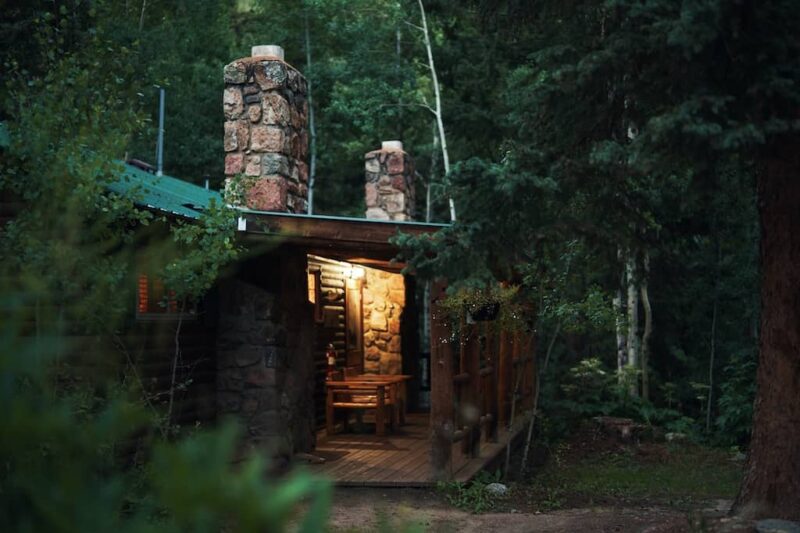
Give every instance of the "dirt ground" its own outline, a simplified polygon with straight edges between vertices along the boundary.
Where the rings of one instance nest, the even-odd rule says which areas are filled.
[[[489,512],[474,513],[475,500],[453,502],[453,493],[446,490],[414,489],[335,488],[329,523],[332,532],[401,532],[406,531],[486,533],[546,532],[671,533],[695,531],[739,532],[752,531],[752,525],[726,518],[740,478],[740,465],[731,461],[728,452],[686,444],[678,445],[650,442],[621,442],[616,436],[606,434],[589,423],[574,433],[570,439],[546,450],[525,473],[512,463],[511,472],[518,472],[510,482],[508,495],[492,500],[491,505],[481,508]]]
[[[731,501],[720,500],[701,513],[656,507],[601,507],[570,509],[541,513],[523,513],[513,509],[500,513],[471,514],[448,505],[435,491],[420,489],[354,489],[340,488],[336,490],[330,518],[331,530],[336,532],[401,531],[408,528],[439,533],[462,532],[468,533],[499,532],[507,533],[538,532],[604,532],[623,533],[630,532],[667,533],[702,530],[706,521],[718,519],[730,507]]]

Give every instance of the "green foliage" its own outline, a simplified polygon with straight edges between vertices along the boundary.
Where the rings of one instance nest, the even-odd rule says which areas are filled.
[[[124,309],[111,293],[117,290],[125,276],[127,257],[123,252],[109,257],[106,252],[118,250],[132,241],[134,225],[146,225],[152,217],[149,213],[134,208],[132,199],[104,193],[106,184],[118,175],[119,165],[115,161],[123,151],[128,135],[141,123],[135,107],[130,105],[131,88],[124,80],[133,56],[132,50],[116,45],[102,27],[97,15],[81,10],[74,18],[46,12],[37,13],[31,22],[31,37],[46,69],[31,72],[13,56],[6,56],[7,75],[3,89],[3,113],[8,119],[10,145],[0,161],[0,188],[5,198],[20,200],[25,207],[3,230],[0,236],[0,250],[6,267],[17,276],[27,278],[36,289],[55,296],[51,303],[63,309],[61,320],[68,324],[81,324],[84,330],[94,331],[106,328],[119,319]],[[81,33],[87,25],[92,31]]]
[[[748,440],[751,428],[756,384],[753,378],[756,370],[756,358],[747,352],[735,354],[730,363],[723,370],[723,382],[720,388],[720,397],[718,402],[720,415],[715,420],[722,442],[728,444],[742,444]]]
[[[0,438],[1,488],[0,521],[12,530],[218,531],[223,528],[278,531],[285,528],[299,502],[313,500],[301,530],[317,531],[323,527],[331,487],[300,472],[278,482],[267,477],[264,459],[237,457],[238,431],[232,426],[170,442],[160,439],[159,417],[144,389],[120,383],[121,355],[110,346],[120,347],[120,327],[129,311],[134,265],[147,255],[157,255],[170,287],[182,298],[195,301],[210,287],[223,267],[238,255],[232,211],[212,204],[196,224],[169,222],[134,207],[135,193],[128,198],[108,193],[105,186],[122,171],[118,162],[133,133],[142,126],[130,79],[137,52],[120,43],[121,35],[114,32],[116,6],[100,1],[64,5],[54,14],[34,4],[30,9],[31,38],[39,63],[4,49],[3,117],[8,120],[9,144],[0,163],[0,193],[23,207],[0,231],[0,403],[7,418]],[[152,234],[171,235],[170,253],[161,255],[152,241]],[[100,349],[86,351],[77,343],[88,333]]]
[[[500,497],[492,494],[486,490],[486,486],[492,483],[499,482],[501,478],[500,470],[492,474],[486,471],[481,471],[473,480],[467,483],[457,482],[440,482],[437,486],[437,490],[445,495],[445,497],[450,504],[460,509],[474,513],[480,513],[488,511],[495,507],[496,501]]]
[[[176,293],[177,298],[195,302],[210,289],[219,277],[222,268],[234,261],[241,251],[241,246],[236,244],[236,211],[226,206],[217,206],[213,200],[199,220],[190,222],[177,221],[171,229],[171,233],[174,245],[173,252],[178,256],[164,267],[164,279],[166,286]]]
[[[149,416],[125,391],[106,383],[99,386],[100,395],[88,405],[84,396],[54,390],[49,370],[64,338],[46,331],[37,339],[21,335],[29,302],[22,294],[4,289],[0,296],[0,377],[0,402],[6,415],[0,441],[0,457],[4,466],[0,479],[0,519],[9,530],[85,531],[99,529],[121,531],[216,531],[232,525],[241,530],[284,531],[299,503],[310,499],[312,503],[301,525],[301,531],[318,531],[324,526],[331,487],[325,482],[297,472],[278,483],[265,476],[265,462],[256,456],[234,466],[233,462],[238,431],[231,425],[212,433],[200,433],[176,443],[159,442],[147,462],[125,465],[134,447],[155,431]]]

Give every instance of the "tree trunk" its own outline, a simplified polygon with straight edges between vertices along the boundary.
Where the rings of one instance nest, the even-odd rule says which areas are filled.
[[[650,303],[648,283],[649,275],[649,253],[645,252],[643,260],[643,270],[640,285],[641,300],[644,312],[644,329],[641,341],[641,369],[642,375],[641,379],[642,387],[642,396],[645,400],[649,400],[649,373],[648,368],[649,362],[650,348],[649,344],[653,329],[652,320],[652,308]]]
[[[707,398],[706,415],[706,433],[711,433],[711,420],[714,380],[714,370],[716,342],[716,332],[718,305],[718,298],[715,290],[713,304],[711,330],[710,337],[709,380],[709,385]]]
[[[627,309],[628,315],[627,347],[628,351],[627,356],[627,365],[632,371],[636,371],[639,367],[638,327],[639,319],[638,309],[639,301],[639,292],[637,289],[637,282],[635,270],[635,261],[633,256],[630,252],[626,262],[627,286]],[[630,386],[630,394],[633,396],[638,396],[638,379],[631,379]]]
[[[147,5],[147,0],[142,0],[139,22],[138,27],[140,33],[143,29],[145,17],[145,13]]]
[[[615,321],[615,326],[617,353],[617,376],[619,385],[623,384],[624,369],[627,361],[627,350],[625,328],[625,309],[622,297],[622,288],[625,284],[625,271],[621,270],[613,302]],[[618,262],[621,262],[623,256],[621,248],[618,248],[617,253]]]
[[[438,126],[445,176],[449,175],[450,171],[449,155],[447,146],[447,142],[442,117],[442,108],[439,83],[432,52],[432,46],[430,38],[425,9],[422,0],[418,0],[419,9],[420,9],[424,39],[433,86],[435,99],[435,109],[434,113]],[[456,214],[455,205],[452,197],[448,198],[451,222],[456,222]]]
[[[427,182],[426,197],[426,213],[425,222],[431,222],[432,212],[432,187],[438,172],[438,153],[439,141],[436,123],[433,123],[432,138],[432,143],[431,166]]]
[[[521,463],[520,472],[524,474],[527,464],[529,453],[531,447],[533,431],[538,412],[539,399],[540,395],[541,375],[546,373],[551,355],[556,341],[560,333],[562,322],[559,320],[554,331],[547,349],[545,359],[540,371],[536,373],[536,391],[533,404],[533,410],[527,431],[526,440]]]
[[[761,333],[759,343],[759,361],[752,438],[743,482],[733,512],[746,517],[769,517],[800,520],[800,149],[800,135],[788,135],[774,141],[757,178],[761,236],[760,254],[762,275],[761,296]]]

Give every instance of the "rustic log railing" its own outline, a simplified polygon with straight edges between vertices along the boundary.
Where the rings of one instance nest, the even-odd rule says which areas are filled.
[[[479,457],[481,442],[497,442],[499,431],[510,431],[509,425],[512,417],[517,420],[532,407],[535,393],[535,364],[533,333],[507,332],[493,333],[488,323],[462,324],[455,333],[438,305],[439,298],[443,297],[443,285],[435,286],[432,291],[431,318],[431,465],[435,479],[448,479],[452,474],[449,469],[454,453],[461,453],[467,458]]]

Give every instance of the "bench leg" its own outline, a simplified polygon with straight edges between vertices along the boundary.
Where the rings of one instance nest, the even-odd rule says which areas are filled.
[[[393,432],[397,432],[398,425],[400,418],[400,414],[397,390],[396,386],[392,386],[389,390],[391,406],[390,413],[390,426]]]
[[[376,420],[376,434],[380,436],[385,436],[386,432],[385,415],[386,415],[384,391],[383,387],[379,387],[377,391]]]
[[[326,431],[329,436],[333,435],[335,431],[335,425],[334,414],[335,412],[333,407],[334,399],[334,392],[331,388],[327,393],[326,410]]]

